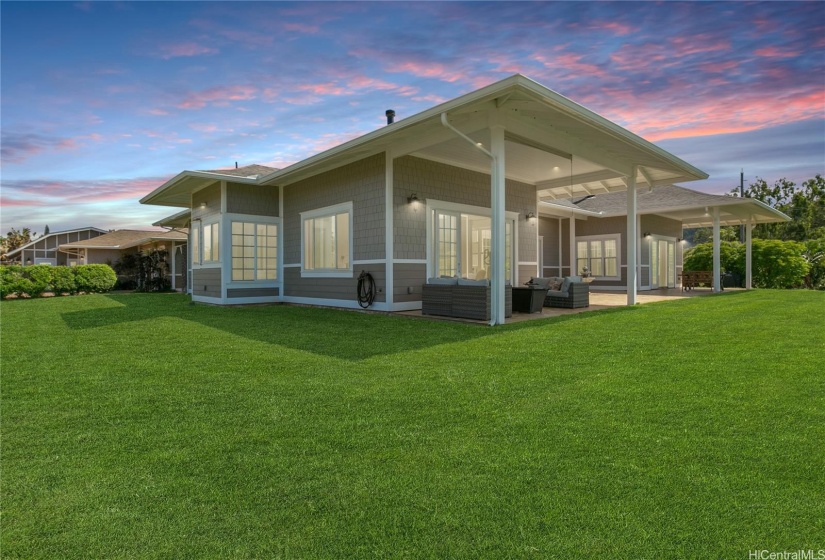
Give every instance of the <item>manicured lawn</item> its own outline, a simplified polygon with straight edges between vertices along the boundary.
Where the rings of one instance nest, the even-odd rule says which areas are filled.
[[[748,558],[748,550],[825,549],[825,293],[764,291],[698,298],[491,328],[361,313],[279,306],[224,309],[192,304],[180,295],[88,296],[2,303],[2,558]]]

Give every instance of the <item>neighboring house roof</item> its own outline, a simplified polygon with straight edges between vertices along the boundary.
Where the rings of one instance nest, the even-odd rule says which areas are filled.
[[[115,249],[122,250],[157,241],[186,241],[188,237],[187,233],[176,231],[154,231],[132,230],[117,230],[92,239],[74,242],[66,244],[60,245],[59,250],[64,251],[74,249]]]
[[[520,74],[510,77],[374,131],[254,180],[243,178],[237,181],[263,185],[287,185],[385,151],[396,157],[411,155],[490,174],[490,161],[487,155],[467,143],[467,139],[481,147],[491,145],[491,118],[505,127],[505,171],[507,178],[535,185],[541,197],[562,198],[591,192],[587,184],[595,182],[606,191],[625,190],[624,178],[636,171],[636,184],[654,186],[707,178],[707,174],[660,148],[576,103]],[[145,204],[190,207],[191,193],[215,180],[217,175],[196,171],[183,171],[140,200]],[[444,123],[461,131],[462,139]]]
[[[639,214],[658,214],[680,220],[687,227],[705,227],[713,224],[712,209],[717,206],[720,210],[720,222],[724,225],[736,225],[746,222],[750,216],[754,224],[787,221],[791,219],[781,212],[756,199],[709,194],[674,185],[657,187],[649,191],[644,189],[637,192],[637,210]],[[553,200],[552,203],[562,203],[568,206],[575,206],[582,210],[599,213],[602,217],[617,216],[625,216],[627,212],[627,193],[615,192],[571,199]]]
[[[6,257],[13,256],[34,244],[54,236],[58,236],[58,235],[90,230],[105,234],[107,230],[94,227],[84,227],[82,228],[78,228],[53,232],[48,233],[50,234],[40,236],[26,244],[14,250],[7,253]]]

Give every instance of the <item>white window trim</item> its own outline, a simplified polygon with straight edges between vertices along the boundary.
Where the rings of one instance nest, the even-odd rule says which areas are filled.
[[[576,249],[578,252],[578,242],[581,241],[612,240],[616,240],[617,246],[616,252],[617,264],[617,276],[599,276],[593,277],[597,280],[612,281],[621,281],[621,272],[623,265],[621,260],[622,254],[622,237],[620,233],[614,234],[593,235],[587,236],[576,236]]]
[[[225,215],[228,235],[228,245],[230,252],[228,263],[228,270],[226,272],[228,280],[225,284],[228,289],[235,288],[254,287],[258,288],[271,287],[281,287],[281,266],[283,251],[283,236],[281,222],[281,218],[277,217],[233,213]],[[278,267],[276,268],[278,277],[276,280],[267,279],[259,280],[244,280],[242,281],[232,280],[232,222],[249,222],[262,225],[276,225],[278,242],[277,249],[277,257]]]
[[[223,230],[223,226],[219,218],[213,221],[201,223],[200,232],[200,246],[199,246],[201,253],[200,257],[201,266],[220,265],[222,261],[221,259],[224,251],[223,240],[221,237]],[[220,258],[216,259],[205,260],[203,257],[204,247],[204,233],[206,228],[214,225],[218,223],[219,230],[218,235],[219,249],[218,247],[219,257]],[[212,249],[214,253],[214,245]],[[211,234],[212,229],[210,229]]]
[[[190,269],[198,268],[202,265],[201,254],[201,246],[202,224],[200,218],[192,221],[197,223],[197,225],[191,224],[190,228],[189,243],[190,262],[189,263]]]
[[[300,213],[301,243],[301,258],[300,262],[302,278],[353,278],[353,249],[355,241],[354,236],[354,225],[353,202],[347,202],[303,212]],[[348,269],[305,269],[305,220],[336,215],[345,212],[349,213],[349,228]]]
[[[434,258],[434,214],[439,211],[464,213],[492,218],[492,209],[488,208],[432,199],[428,199],[424,202],[426,214],[426,278],[433,278],[435,265]],[[505,219],[513,221],[512,235],[513,240],[511,271],[515,279],[513,283],[517,282],[518,274],[518,251],[519,243],[518,232],[519,228],[518,218],[519,212],[505,211]]]

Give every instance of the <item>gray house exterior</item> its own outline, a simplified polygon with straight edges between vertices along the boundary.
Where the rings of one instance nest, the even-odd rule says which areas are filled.
[[[430,277],[449,276],[490,281],[492,324],[504,323],[504,285],[524,283],[534,276],[568,275],[586,265],[597,275],[593,289],[627,289],[629,303],[635,302],[636,289],[672,286],[677,282],[682,260],[681,234],[683,225],[697,219],[695,204],[690,213],[667,213],[665,208],[645,208],[645,197],[675,183],[708,178],[702,171],[522,75],[517,75],[394,123],[282,169],[253,165],[234,169],[181,172],[141,199],[141,203],[182,208],[181,212],[154,225],[190,229],[187,247],[188,289],[195,301],[216,304],[283,302],[351,308],[358,308],[357,281],[362,270],[374,276],[377,292],[373,309],[388,311],[421,309],[421,289]],[[732,216],[741,223],[758,223],[758,212],[749,207]],[[609,209],[591,207],[603,194],[623,204]],[[715,197],[712,213],[718,227],[724,197]]]
[[[24,266],[40,264],[48,264],[56,266],[72,266],[87,263],[77,255],[61,251],[58,247],[72,242],[85,241],[107,233],[106,230],[93,227],[80,228],[50,233],[42,236],[15,250],[7,253],[6,257],[8,261],[17,262]]]

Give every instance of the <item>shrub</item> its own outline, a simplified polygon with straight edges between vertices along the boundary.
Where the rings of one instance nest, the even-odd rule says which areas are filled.
[[[73,268],[62,266],[54,266],[52,272],[52,289],[58,293],[74,293],[76,289],[75,272]]]
[[[18,293],[19,285],[18,286],[19,281],[23,279],[23,267],[18,265],[0,266],[0,297],[4,298],[8,295],[15,293]]]
[[[52,285],[53,275],[53,271],[56,267],[49,265],[35,265],[24,268],[24,276],[28,278],[31,282],[31,291],[26,292],[34,298],[35,297],[50,289]]]
[[[753,241],[753,286],[764,288],[793,288],[804,287],[805,278],[809,271],[810,266],[803,256],[805,247],[802,243],[794,241],[768,240],[757,239]]]
[[[723,272],[730,272],[738,275],[744,279],[745,273],[745,246],[738,242],[724,241],[720,243],[720,265]],[[712,243],[705,243],[696,246],[686,251],[684,258],[683,267],[684,271],[713,271],[713,248]]]
[[[91,264],[74,267],[75,273],[76,288],[78,291],[93,292],[107,292],[113,288],[117,280],[116,274],[112,268],[103,264]]]

